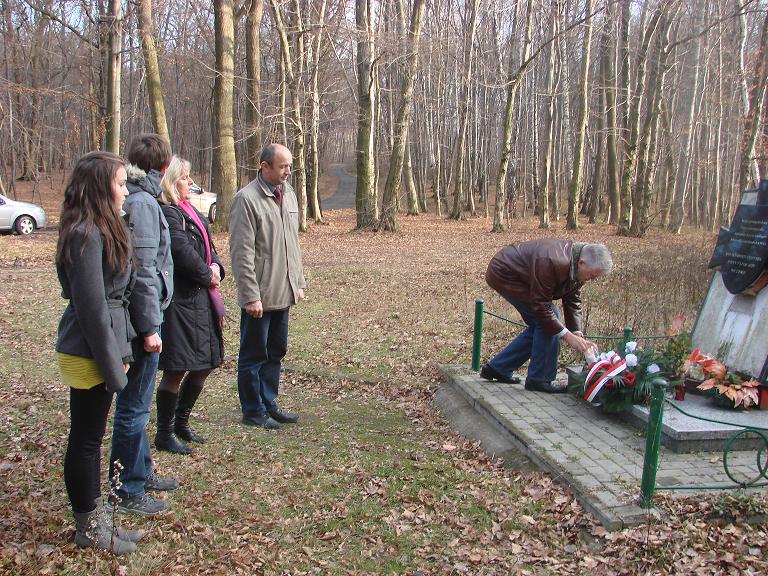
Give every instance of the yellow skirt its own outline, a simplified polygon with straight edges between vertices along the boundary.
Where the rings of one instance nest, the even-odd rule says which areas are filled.
[[[57,356],[63,383],[71,388],[80,389],[90,389],[105,381],[94,359],[81,357],[64,353],[57,352]]]

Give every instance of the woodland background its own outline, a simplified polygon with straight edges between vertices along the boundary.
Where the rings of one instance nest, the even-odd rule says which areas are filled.
[[[120,152],[132,135],[151,129],[168,135],[176,152],[189,159],[204,185],[220,195],[221,226],[226,227],[226,202],[254,174],[263,142],[285,141],[294,150],[294,185],[299,195],[303,230],[308,218],[322,222],[318,177],[329,163],[354,161],[358,164],[356,226],[397,230],[399,210],[414,214],[428,210],[458,218],[492,212],[494,232],[509,226],[509,218],[535,214],[544,229],[562,216],[573,229],[582,221],[607,220],[620,235],[643,236],[652,225],[679,232],[684,223],[713,230],[728,222],[742,191],[768,173],[768,127],[764,111],[768,78],[768,0],[213,0],[0,0],[0,187],[13,197],[18,179],[37,181],[69,168],[80,154],[98,147]]]

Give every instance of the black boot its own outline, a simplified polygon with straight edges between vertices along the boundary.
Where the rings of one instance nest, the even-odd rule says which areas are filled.
[[[157,416],[157,432],[154,439],[154,444],[158,450],[185,455],[191,454],[192,450],[185,444],[177,438],[174,432],[174,423],[178,394],[169,391],[158,389],[156,394]]]
[[[176,409],[174,430],[176,435],[180,438],[188,442],[201,443],[205,443],[205,438],[194,432],[189,425],[189,418],[192,410],[198,398],[202,391],[202,387],[193,386],[185,381],[182,385],[179,396],[178,405]]]

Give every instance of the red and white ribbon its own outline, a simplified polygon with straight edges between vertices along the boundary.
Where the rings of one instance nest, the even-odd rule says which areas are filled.
[[[585,381],[585,393],[584,398],[591,403],[607,383],[626,369],[626,363],[616,352],[610,352],[608,359],[597,362],[592,365]]]

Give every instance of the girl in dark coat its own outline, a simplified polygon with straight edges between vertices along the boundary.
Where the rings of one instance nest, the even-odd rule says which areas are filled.
[[[182,454],[190,454],[192,449],[181,441],[204,443],[204,438],[194,432],[189,425],[190,414],[203,388],[206,377],[223,361],[223,343],[222,326],[224,309],[218,287],[224,275],[224,268],[215,251],[208,222],[188,201],[192,183],[189,162],[174,156],[162,180],[160,201],[163,213],[168,222],[171,239],[171,252],[174,264],[174,294],[170,306],[166,309],[162,328],[163,348],[160,355],[159,366],[163,373],[156,395],[157,411],[157,432],[154,442],[157,449]]]
[[[57,273],[67,305],[59,323],[56,349],[62,380],[69,388],[71,422],[64,464],[64,480],[76,523],[75,543],[79,546],[110,550],[117,554],[132,553],[144,532],[117,528],[104,507],[100,489],[101,447],[113,395],[126,387],[128,364],[132,359],[131,341],[135,334],[128,314],[128,298],[133,279],[129,233],[121,215],[121,206],[127,194],[125,166],[119,157],[107,152],[91,152],[78,160],[64,193],[56,258]]]

